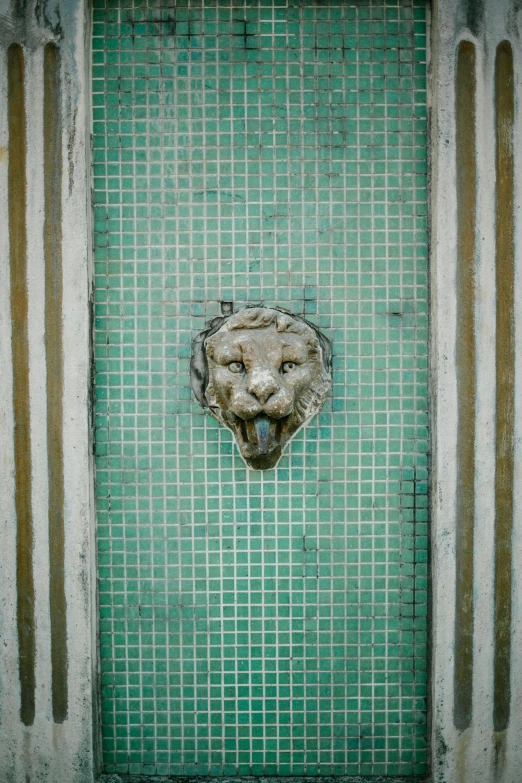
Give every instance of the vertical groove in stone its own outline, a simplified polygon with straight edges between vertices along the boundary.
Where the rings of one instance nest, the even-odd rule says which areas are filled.
[[[509,41],[504,41],[497,47],[495,67],[496,179],[496,409],[495,524],[494,639],[494,727],[497,732],[507,728],[510,714],[511,624],[512,558],[511,551],[513,519],[514,435],[514,382],[515,360],[514,297],[514,167],[513,144],[514,108],[514,82],[512,50]]]
[[[17,624],[19,651],[19,672],[21,692],[20,719],[26,725],[32,725],[35,713],[35,653],[32,494],[29,375],[27,260],[26,199],[26,120],[25,115],[24,54],[21,46],[13,43],[8,50],[8,203],[12,338],[14,441],[15,484],[15,503],[17,530],[16,551],[17,605]]]
[[[44,221],[46,382],[47,390],[47,439],[49,498],[50,603],[51,657],[51,685],[53,718],[58,724],[66,720],[68,700],[66,604],[64,574],[64,476],[63,453],[63,351],[62,328],[62,253],[61,234],[62,212],[61,192],[62,172],[60,54],[55,44],[48,44],[44,51]]]
[[[464,730],[471,724],[472,714],[474,605],[473,600],[473,564],[475,509],[475,417],[476,395],[475,297],[476,204],[475,81],[475,45],[463,40],[458,47],[456,79],[456,158],[457,180],[457,258],[456,279],[457,301],[457,326],[456,347],[458,414],[457,439],[456,555],[455,661],[454,676],[454,722],[457,729]]]

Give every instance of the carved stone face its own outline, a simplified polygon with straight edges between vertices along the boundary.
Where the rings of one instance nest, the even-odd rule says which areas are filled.
[[[273,468],[281,456],[284,445],[322,406],[331,384],[330,369],[331,351],[329,341],[305,320],[275,309],[248,306],[226,319],[217,319],[195,340],[191,365],[192,385],[200,404],[208,408],[219,420],[233,431],[241,453],[247,464],[256,469]]]

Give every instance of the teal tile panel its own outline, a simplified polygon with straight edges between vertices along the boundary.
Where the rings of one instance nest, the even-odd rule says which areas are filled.
[[[422,0],[225,1],[93,0],[93,131],[97,499],[104,767],[107,772],[184,775],[407,775],[426,771],[427,524],[428,512],[426,93],[426,9]],[[263,302],[303,314],[331,337],[334,347],[334,392],[321,413],[295,438],[275,471],[247,471],[229,432],[201,410],[191,395],[188,374],[191,339],[230,303]]]

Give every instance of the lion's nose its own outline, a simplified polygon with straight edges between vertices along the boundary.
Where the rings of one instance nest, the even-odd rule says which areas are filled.
[[[253,371],[247,381],[247,391],[258,400],[261,405],[264,405],[271,396],[273,394],[278,391],[279,385],[276,379],[270,371],[266,370],[259,370],[257,371]]]

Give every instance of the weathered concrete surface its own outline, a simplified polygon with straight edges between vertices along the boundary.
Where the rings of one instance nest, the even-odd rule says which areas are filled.
[[[495,371],[497,306],[495,260],[496,207],[495,200],[495,58],[498,45],[508,39],[514,51],[515,103],[520,99],[522,6],[517,0],[438,0],[433,7],[431,99],[432,103],[431,304],[433,432],[432,523],[433,626],[432,647],[432,750],[433,780],[439,783],[519,783],[522,769],[522,635],[520,590],[521,528],[515,524],[512,543],[513,562],[512,579],[510,714],[506,729],[494,732],[495,520]],[[455,721],[454,704],[455,691],[456,555],[458,520],[457,510],[458,354],[456,350],[457,318],[457,174],[455,93],[457,49],[461,40],[471,41],[476,46],[476,94],[477,198],[475,267],[476,433],[474,477],[473,634],[471,719],[467,728]],[[522,395],[515,391],[515,426],[514,519],[520,518],[522,503],[521,423]],[[515,118],[515,247],[520,247],[521,155],[517,108]],[[520,259],[515,262],[515,325],[522,324]],[[515,366],[515,387],[520,390],[521,370],[519,361]],[[517,329],[515,356],[521,356],[521,329]]]
[[[89,223],[90,207],[87,150],[89,111],[88,72],[88,7],[82,0],[22,1],[0,0],[0,472],[2,479],[0,502],[1,575],[0,580],[0,780],[4,783],[91,783],[95,774],[93,702],[95,676],[94,539],[89,404],[90,354],[90,294]],[[33,540],[29,552],[34,574],[34,626],[35,660],[34,719],[22,722],[17,619],[17,519],[15,499],[13,388],[18,370],[13,374],[9,236],[8,173],[11,166],[7,122],[7,51],[12,42],[22,46],[25,66],[25,92],[26,158],[27,332],[28,336],[30,453],[25,455],[31,471]],[[61,64],[59,121],[61,139],[54,146],[61,158],[55,167],[48,149],[47,166],[53,169],[47,179],[47,197],[61,189],[61,244],[56,250],[62,258],[63,307],[47,288],[47,308],[49,329],[49,305],[60,308],[51,317],[52,329],[61,331],[63,342],[63,377],[52,391],[59,396],[54,432],[63,424],[63,463],[65,467],[63,494],[51,491],[48,440],[48,386],[46,379],[45,193],[44,96],[44,46],[50,42],[56,44]],[[64,535],[66,615],[61,625],[66,629],[67,661],[61,672],[66,671],[68,692],[51,676],[50,566],[55,557],[49,538],[49,499],[54,495],[62,506]],[[53,717],[52,688],[55,692],[55,721]]]

